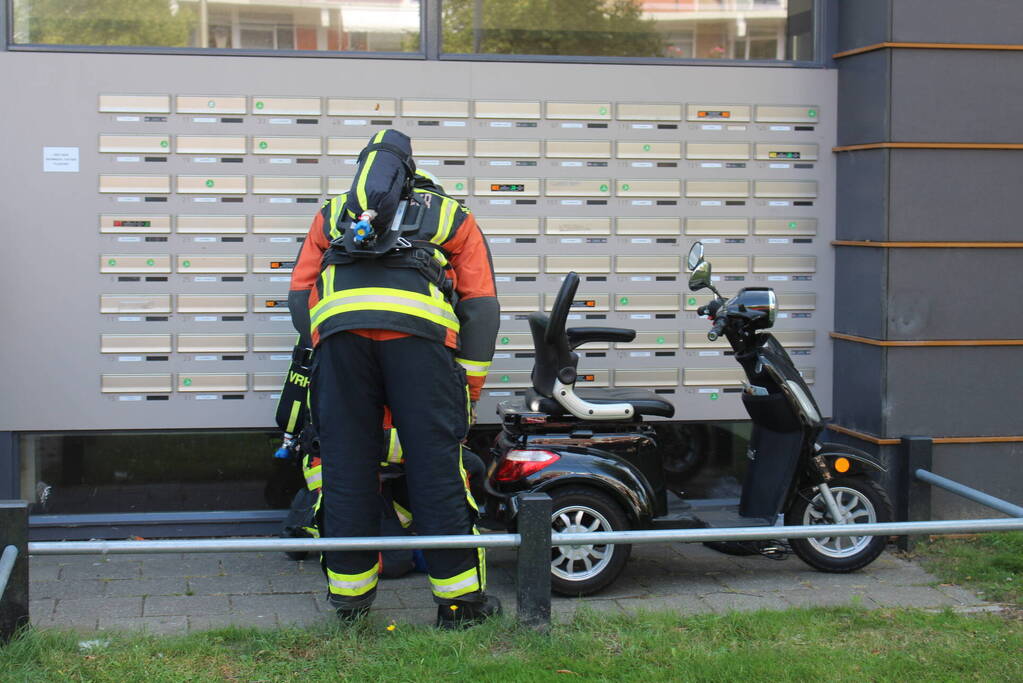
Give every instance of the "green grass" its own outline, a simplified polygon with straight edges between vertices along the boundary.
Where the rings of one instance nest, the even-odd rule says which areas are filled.
[[[977,592],[986,600],[1023,606],[1023,532],[982,533],[975,537],[959,538],[938,538],[918,546],[916,552],[925,567],[943,581],[959,584]]]
[[[82,651],[79,634],[54,631],[28,632],[0,652],[0,681],[145,681],[149,683],[188,681],[438,681],[565,681],[569,680],[684,681],[902,681],[1023,680],[1023,623],[1000,616],[838,608],[683,617],[665,613],[645,613],[631,618],[584,612],[571,623],[558,625],[547,635],[522,629],[507,617],[466,632],[439,632],[427,627],[400,626],[391,633],[377,623],[354,628],[286,629],[267,631],[229,629],[175,637],[88,634],[87,639],[109,639],[109,645]]]

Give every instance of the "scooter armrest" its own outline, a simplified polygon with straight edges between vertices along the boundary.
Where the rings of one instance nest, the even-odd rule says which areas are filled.
[[[566,330],[569,346],[572,350],[583,344],[593,342],[632,342],[636,335],[635,330],[622,328],[590,327],[573,327]]]

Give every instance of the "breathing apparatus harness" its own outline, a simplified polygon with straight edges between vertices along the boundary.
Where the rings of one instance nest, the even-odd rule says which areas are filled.
[[[411,239],[421,228],[429,206],[414,191],[416,168],[414,160],[398,146],[382,142],[369,144],[359,155],[360,166],[370,152],[381,151],[397,156],[406,171],[397,208],[390,226],[382,232],[375,230],[372,222],[377,216],[377,210],[364,209],[357,220],[352,220],[343,209],[342,225],[337,226],[341,234],[331,242],[322,259],[321,270],[329,265],[349,265],[358,260],[374,259],[387,268],[414,268],[429,282],[438,288],[453,307],[458,303],[452,280],[446,274],[451,267],[449,261],[451,254],[441,246],[426,240]],[[439,253],[443,258],[435,257]]]

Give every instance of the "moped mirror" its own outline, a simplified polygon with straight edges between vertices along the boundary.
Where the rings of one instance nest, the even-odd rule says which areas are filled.
[[[687,269],[694,272],[699,263],[703,260],[704,248],[702,242],[696,241],[691,247],[687,256]]]
[[[711,283],[711,265],[708,261],[700,260],[698,264],[694,267],[688,283],[690,291],[697,291],[709,287],[713,290]]]

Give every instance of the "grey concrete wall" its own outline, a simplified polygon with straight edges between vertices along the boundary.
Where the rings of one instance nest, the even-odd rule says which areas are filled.
[[[919,42],[993,44],[1019,44],[1023,39],[1020,18],[1020,0],[843,0],[844,5],[860,5],[891,4],[891,17],[890,40],[898,42]],[[857,13],[865,11],[857,8]]]
[[[1023,306],[1017,294],[1023,287],[1023,250],[1007,248],[907,248],[836,247],[836,331],[874,339],[899,341],[1023,339]],[[889,142],[952,143],[1019,143],[1023,112],[1023,51],[888,48],[839,59],[839,146]],[[839,240],[910,242],[964,242],[1023,241],[1018,203],[1023,183],[1023,151],[933,149],[856,151],[839,153],[836,234]],[[881,347],[835,340],[835,424],[888,439],[911,435],[935,437],[1017,436],[1023,433],[1018,396],[1023,377],[1023,347],[1002,345]],[[840,5],[839,49],[848,50],[882,42],[1023,44],[1023,2],[1016,0],[843,0]],[[1023,500],[1023,480],[1018,475],[1023,445],[977,443],[935,446],[935,471],[1009,500]],[[989,512],[936,490],[933,509],[936,517],[983,516]],[[902,448],[859,442],[858,446],[875,453],[895,471],[902,470]],[[893,476],[883,478],[898,496],[903,492]]]

